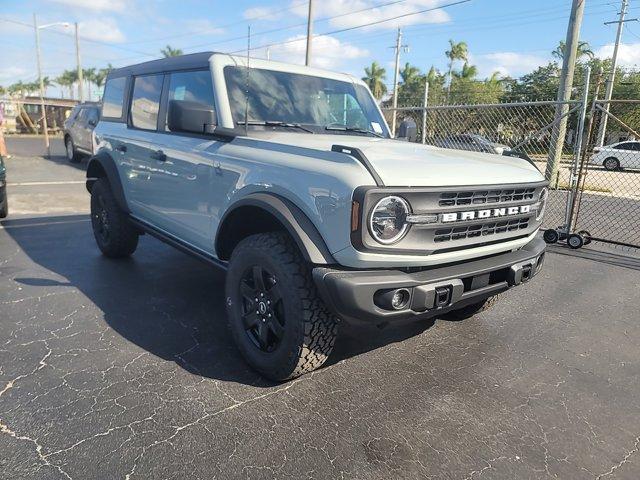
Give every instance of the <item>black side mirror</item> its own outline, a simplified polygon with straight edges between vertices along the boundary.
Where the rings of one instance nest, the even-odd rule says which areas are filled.
[[[97,125],[97,121],[93,119],[91,119],[88,121],[88,125],[94,127]]]
[[[398,134],[397,138],[400,139],[411,142],[417,141],[417,127],[416,123],[412,120],[404,120],[399,124]]]
[[[214,132],[216,123],[215,110],[211,105],[191,101],[175,100],[170,100],[168,107],[168,127],[170,131],[178,131],[205,134]]]

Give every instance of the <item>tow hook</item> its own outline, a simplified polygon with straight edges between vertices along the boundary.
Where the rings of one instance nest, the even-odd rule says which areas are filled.
[[[538,262],[536,257],[536,259],[525,262],[518,263],[511,266],[509,272],[508,278],[508,282],[510,286],[515,286],[528,281],[536,274],[535,268]]]

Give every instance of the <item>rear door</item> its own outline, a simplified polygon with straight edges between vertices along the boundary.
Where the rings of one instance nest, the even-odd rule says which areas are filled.
[[[129,111],[126,129],[120,137],[121,142],[120,149],[122,156],[121,166],[123,170],[122,180],[125,185],[125,190],[131,211],[138,218],[164,230],[171,226],[158,207],[165,200],[161,197],[172,194],[173,181],[158,153],[158,115],[164,79],[164,74],[133,76]]]

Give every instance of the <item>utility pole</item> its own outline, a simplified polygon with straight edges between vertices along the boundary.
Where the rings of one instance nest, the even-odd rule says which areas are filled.
[[[309,0],[308,7],[308,16],[307,31],[306,48],[305,65],[310,67],[312,48],[313,24],[313,0]]]
[[[610,22],[605,22],[605,25],[616,23],[618,24],[616,38],[612,58],[611,70],[608,78],[606,84],[604,109],[599,126],[598,135],[596,141],[596,146],[603,146],[605,139],[608,116],[609,108],[609,102],[612,96],[616,73],[618,52],[623,30],[623,26],[626,21],[637,21],[637,19],[633,19],[625,20],[625,16],[628,8],[628,0],[622,0],[621,9],[619,13],[619,20]]]
[[[424,97],[423,101],[422,122],[421,143],[424,144],[426,143],[426,137],[427,115],[428,98],[429,90],[429,78],[428,73],[425,77]]]
[[[44,85],[41,68],[40,40],[36,14],[34,12],[33,16],[34,28],[36,39],[37,72],[38,72],[40,100],[41,111],[43,116],[43,127],[45,143],[47,158],[50,158],[51,154],[46,112],[45,108],[44,93]]]
[[[571,12],[566,36],[562,70],[559,84],[553,130],[552,131],[545,176],[549,181],[554,182],[556,178],[565,140],[569,106],[568,102],[571,97],[580,31],[586,0],[573,0]],[[552,187],[558,187],[552,183]]]
[[[77,65],[78,87],[78,91],[80,103],[84,101],[83,88],[83,72],[81,66],[80,54],[79,41],[78,24],[79,23],[75,22],[75,39],[76,55]]]
[[[394,74],[393,97],[392,124],[392,135],[396,136],[395,135],[396,127],[397,108],[398,98],[398,84],[400,64],[400,52],[401,48],[407,48],[407,45],[402,45],[402,32],[400,27],[398,27],[397,34],[396,44],[393,48],[395,49],[395,65]]]

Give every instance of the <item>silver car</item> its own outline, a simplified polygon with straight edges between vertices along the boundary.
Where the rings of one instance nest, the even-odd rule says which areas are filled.
[[[64,139],[66,154],[69,161],[75,163],[80,162],[84,156],[89,156],[93,155],[95,148],[94,144],[93,131],[97,124],[100,118],[100,108],[98,104],[86,102],[78,105],[73,109],[70,115],[64,124]]]

